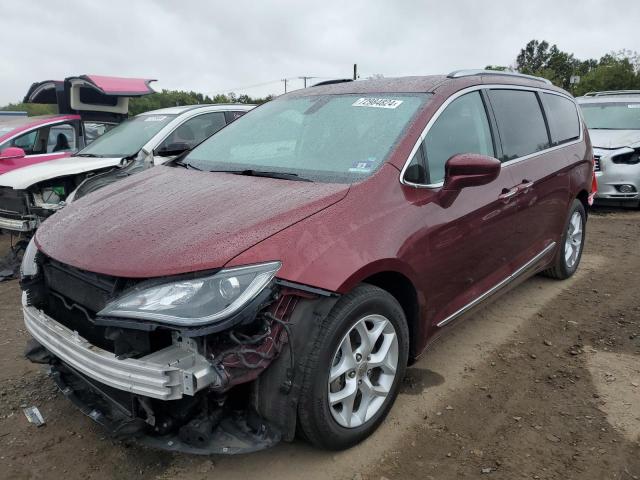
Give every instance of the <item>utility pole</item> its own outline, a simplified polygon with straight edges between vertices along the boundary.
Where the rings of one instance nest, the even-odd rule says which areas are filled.
[[[280,81],[284,82],[284,92],[286,95],[287,91],[287,84],[288,80],[289,79],[285,78]]]
[[[304,88],[307,88],[307,80],[314,78],[316,78],[317,77],[307,76],[300,76],[302,77],[298,77],[298,78],[303,80],[304,82]]]
[[[354,81],[357,80],[357,64],[354,64],[353,67],[353,79]]]

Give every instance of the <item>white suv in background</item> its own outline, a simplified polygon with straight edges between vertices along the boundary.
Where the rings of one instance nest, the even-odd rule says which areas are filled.
[[[15,233],[21,232],[29,234],[35,230],[43,220],[64,206],[67,202],[152,166],[161,164],[190,149],[254,107],[253,105],[219,104],[173,107],[143,113],[127,120],[98,138],[74,156],[23,167],[0,176],[0,227]]]
[[[629,91],[617,91],[591,92],[577,99],[588,128],[594,151],[595,167],[598,184],[598,191],[595,197],[596,203],[635,206],[640,206],[640,89]]]

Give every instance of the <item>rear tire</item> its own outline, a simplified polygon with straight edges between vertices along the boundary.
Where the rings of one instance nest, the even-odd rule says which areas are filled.
[[[395,400],[407,365],[409,346],[409,332],[403,309],[394,297],[387,292],[375,286],[363,284],[341,298],[324,320],[306,365],[298,408],[298,426],[305,439],[318,447],[334,450],[346,449],[360,442],[373,433],[384,419]]]
[[[575,199],[570,209],[564,228],[560,244],[558,248],[554,264],[548,269],[543,272],[546,276],[557,279],[566,279],[572,276],[578,268],[582,254],[585,240],[586,212],[584,206],[580,200]]]

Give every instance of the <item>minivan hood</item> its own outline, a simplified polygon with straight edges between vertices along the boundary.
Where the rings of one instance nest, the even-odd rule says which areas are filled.
[[[122,157],[108,158],[78,157],[74,156],[56,159],[24,166],[0,175],[0,186],[10,187],[14,189],[25,189],[39,182],[70,175],[74,175],[119,165],[122,161]]]
[[[624,147],[636,148],[640,143],[640,130],[616,130],[594,129],[589,129],[589,134],[593,147],[607,149],[616,149]]]
[[[127,278],[149,278],[219,268],[248,248],[295,223],[341,200],[348,193],[349,185],[312,183],[220,173],[201,172],[179,168],[159,166],[106,187],[74,202],[43,223],[36,233],[36,244],[47,255],[59,261],[87,271]],[[264,261],[279,259],[266,257]]]

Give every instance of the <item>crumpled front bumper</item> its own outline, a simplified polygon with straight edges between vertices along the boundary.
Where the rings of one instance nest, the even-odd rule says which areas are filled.
[[[139,359],[119,359],[112,353],[97,347],[34,307],[27,305],[26,294],[22,296],[24,321],[27,329],[36,340],[53,355],[82,374],[96,381],[117,389],[131,393],[162,400],[177,400],[185,395],[192,396],[206,387],[220,385],[223,379],[205,358],[179,342]]]
[[[598,184],[598,191],[595,197],[596,201],[633,202],[640,202],[640,164],[635,164],[615,163],[611,158],[615,156],[612,152],[600,150],[594,151],[599,158],[599,169],[595,172]],[[630,185],[634,187],[635,191],[626,193],[621,192],[618,188],[622,185]],[[627,153],[632,149],[621,149],[620,152]]]
[[[39,222],[36,219],[17,216],[14,218],[0,212],[0,229],[24,233],[34,231],[37,227]]]

